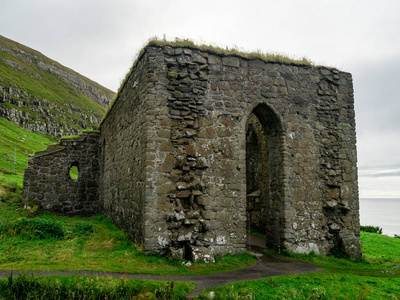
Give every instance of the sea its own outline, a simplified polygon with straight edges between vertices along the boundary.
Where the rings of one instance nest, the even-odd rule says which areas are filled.
[[[389,236],[400,235],[400,198],[360,198],[360,224],[364,226],[372,225],[373,226],[378,226],[382,229],[382,233]]]

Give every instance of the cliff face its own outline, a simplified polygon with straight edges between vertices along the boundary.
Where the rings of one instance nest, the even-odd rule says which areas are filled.
[[[54,136],[59,136],[75,134],[84,128],[96,128],[103,117],[106,107],[114,96],[114,92],[67,68],[36,51],[6,38],[0,36],[0,116],[8,119],[26,129],[50,134]]]

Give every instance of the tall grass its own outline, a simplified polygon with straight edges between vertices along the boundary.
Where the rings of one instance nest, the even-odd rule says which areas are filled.
[[[85,299],[183,299],[194,287],[196,283],[190,282],[159,282],[148,280],[119,279],[95,277],[65,276],[35,277],[23,273],[15,277],[11,275],[6,279],[0,280],[0,299]]]

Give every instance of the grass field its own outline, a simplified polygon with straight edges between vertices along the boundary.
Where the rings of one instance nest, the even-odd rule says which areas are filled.
[[[3,193],[0,202],[0,269],[37,270],[88,270],[156,274],[204,274],[244,267],[255,262],[252,255],[218,258],[216,264],[195,263],[191,268],[183,267],[179,261],[169,261],[159,256],[148,256],[136,249],[127,236],[104,217],[99,215],[92,218],[64,217],[43,212],[40,216],[32,219],[26,219],[26,213],[19,206],[22,186],[11,179],[0,176]],[[400,239],[373,233],[361,232],[361,238],[363,257],[360,261],[341,257],[293,254],[287,251],[284,255],[319,265],[324,273],[312,273],[304,275],[291,275],[268,278],[260,280],[239,282],[219,288],[209,289],[199,295],[197,299],[208,299],[211,292],[215,299],[400,299]],[[183,299],[194,287],[195,283],[173,283],[122,279],[60,276],[41,277],[24,276],[0,280],[0,299],[12,299],[10,292],[15,296],[22,291],[28,292],[23,297],[29,299],[28,294],[34,299],[62,299],[67,297],[73,299],[82,299],[83,294],[87,295],[87,299],[121,299],[121,293],[142,299]],[[36,227],[27,220],[34,220],[39,223],[39,232],[34,231]]]
[[[0,269],[37,270],[89,270],[157,274],[204,274],[242,267],[255,262],[252,256],[242,256],[218,258],[216,264],[195,263],[191,268],[186,268],[176,261],[170,261],[158,256],[148,256],[137,250],[127,237],[110,222],[101,215],[92,218],[62,217],[43,212],[39,217],[30,220],[42,220],[50,229],[47,237],[40,238],[33,228],[28,229],[24,211],[17,206],[20,187],[15,189],[11,184],[0,204],[0,217],[3,225],[0,250]],[[197,299],[208,299],[211,292],[215,299],[400,299],[400,239],[373,233],[362,232],[361,239],[363,250],[363,259],[359,260],[331,256],[325,257],[313,254],[302,255],[286,252],[284,255],[319,265],[324,273],[312,273],[304,275],[291,275],[234,283],[220,288],[210,289],[199,295]],[[80,295],[87,293],[88,299],[122,299],[120,292],[142,299],[183,299],[194,287],[194,283],[175,283],[171,289],[171,283],[121,279],[59,276],[41,277],[23,276],[19,278],[7,279],[0,280],[0,299],[9,293],[12,285],[15,294],[23,290],[29,291],[34,299],[40,299],[39,295],[46,295],[55,299],[62,299],[66,297],[73,299],[82,299]],[[18,230],[18,223],[23,224],[26,231]],[[57,234],[61,230],[63,234]]]
[[[400,278],[383,278],[367,276],[355,276],[351,274],[322,274],[312,273],[305,275],[289,275],[263,279],[263,280],[239,282],[234,284],[230,284],[224,287],[216,289],[209,289],[201,294],[197,299],[209,299],[208,295],[212,292],[215,294],[214,299],[298,299],[341,299],[345,300],[352,299],[399,299],[400,293]]]
[[[284,255],[301,260],[313,263],[321,267],[322,273],[313,273],[302,275],[292,275],[280,276],[253,281],[239,282],[215,289],[209,289],[199,295],[198,299],[207,299],[211,292],[215,299],[400,299],[400,238],[395,238],[375,233],[361,232],[361,241],[364,257],[360,260],[353,260],[345,257],[323,256],[312,254],[308,255],[294,254],[286,251]]]
[[[0,118],[0,154],[7,159],[0,159],[0,270],[14,269],[23,271],[34,270],[88,270],[108,272],[158,274],[164,275],[191,274],[206,274],[231,270],[248,266],[255,263],[255,257],[249,254],[219,257],[216,264],[195,263],[189,268],[185,267],[178,261],[169,261],[159,256],[149,256],[138,250],[125,234],[103,216],[99,215],[90,218],[76,217],[64,217],[45,212],[34,218],[27,218],[27,212],[21,208],[22,182],[23,170],[27,165],[28,154],[44,149],[49,144],[56,141],[46,136],[25,131],[18,126]],[[341,257],[296,254],[285,252],[286,256],[317,264],[324,272],[301,275],[280,276],[259,280],[234,283],[220,288],[208,289],[198,296],[198,299],[208,299],[211,294],[214,299],[400,299],[400,239],[373,233],[361,232],[361,239],[363,257],[360,261]],[[0,280],[0,299],[183,299],[194,287],[196,283],[184,282],[156,282],[139,280],[67,276],[36,277],[23,275]],[[16,173],[12,173],[12,165],[8,156],[12,156],[16,146]]]
[[[248,266],[254,264],[256,259],[253,255],[247,254],[235,256],[226,256],[217,258],[217,264],[195,263],[190,267],[183,267],[180,261],[170,261],[160,256],[149,256],[138,250],[128,237],[111,222],[102,215],[91,217],[73,217],[59,216],[46,212],[41,212],[37,218],[27,218],[27,211],[21,208],[21,199],[22,189],[21,180],[14,180],[2,175],[0,179],[0,188],[2,192],[0,199],[0,270],[14,269],[23,271],[28,270],[83,270],[128,273],[157,274],[206,274],[231,270]]]

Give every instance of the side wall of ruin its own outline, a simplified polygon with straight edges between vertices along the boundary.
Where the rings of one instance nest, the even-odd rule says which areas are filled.
[[[34,201],[38,202],[42,208],[57,213],[68,214],[91,215],[100,211],[98,199],[99,151],[99,146],[100,132],[85,132],[74,138],[61,140],[58,145],[51,145],[44,151],[36,152],[34,156],[28,160],[28,167],[25,171],[24,177],[23,202]],[[70,170],[74,165],[78,170],[78,179],[72,179],[70,175]]]
[[[135,242],[138,246],[145,250],[145,232],[148,220],[144,217],[146,207],[146,175],[147,161],[152,158],[147,145],[149,122],[150,115],[149,106],[154,93],[151,89],[152,83],[151,76],[156,63],[150,62],[151,58],[146,52],[125,80],[123,86],[110,110],[100,126],[101,134],[101,152],[100,159],[101,163],[99,200],[106,216],[126,232]]]

